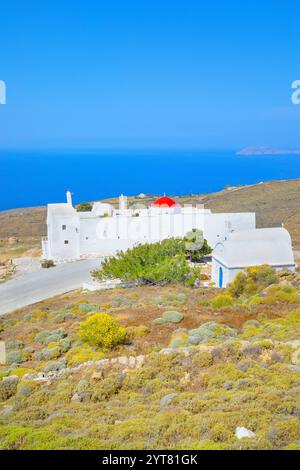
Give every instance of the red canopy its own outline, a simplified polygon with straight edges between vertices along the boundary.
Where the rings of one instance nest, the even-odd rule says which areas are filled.
[[[165,196],[158,198],[158,199],[150,204],[150,206],[161,207],[169,207],[180,206],[174,200],[166,196]]]

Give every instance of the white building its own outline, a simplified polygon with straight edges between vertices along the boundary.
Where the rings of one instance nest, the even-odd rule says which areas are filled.
[[[264,264],[272,265],[276,269],[280,269],[284,268],[294,270],[295,264],[292,247],[291,237],[286,229],[279,227],[277,228],[251,229],[232,232],[227,239],[218,243],[215,247],[212,254],[212,281],[219,287],[226,287],[234,278],[238,272],[249,266],[254,266]]]
[[[111,205],[99,202],[94,203],[91,212],[78,212],[72,205],[71,193],[67,191],[67,203],[53,204],[48,204],[47,225],[48,236],[42,240],[43,258],[58,261],[71,260],[89,256],[107,256],[132,247],[137,244],[155,242],[172,237],[183,237],[186,233],[194,228],[201,229],[210,246],[214,247],[218,242],[226,240],[233,231],[255,229],[255,213],[213,213],[201,205],[194,207],[190,205],[181,206],[171,199],[165,196],[157,200],[148,207],[140,203],[133,208],[127,208],[127,198],[122,195],[119,199],[119,208],[115,209]]]

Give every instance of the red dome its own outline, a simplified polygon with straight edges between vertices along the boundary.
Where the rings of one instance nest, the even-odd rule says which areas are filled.
[[[169,207],[180,206],[174,200],[166,196],[165,196],[158,198],[158,199],[150,204],[150,206],[159,207]]]

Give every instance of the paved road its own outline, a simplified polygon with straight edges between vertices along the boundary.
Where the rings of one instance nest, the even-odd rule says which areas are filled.
[[[26,273],[7,282],[0,285],[0,315],[54,296],[59,295],[78,288],[85,282],[91,281],[91,271],[100,265],[101,261],[98,259],[83,260],[61,264],[49,269],[40,269],[36,271]]]

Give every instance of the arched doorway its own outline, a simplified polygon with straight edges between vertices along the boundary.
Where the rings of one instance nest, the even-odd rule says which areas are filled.
[[[223,286],[223,270],[221,266],[219,269],[219,288],[222,288]]]

